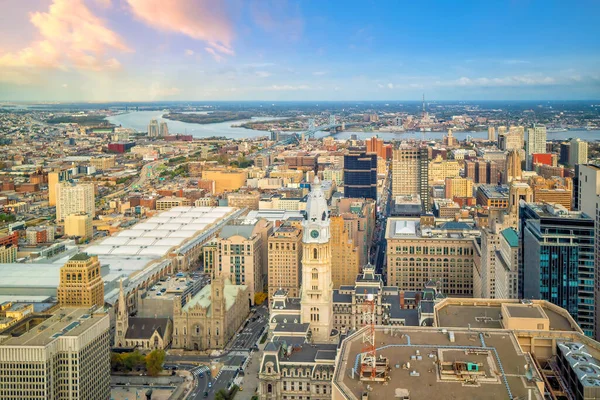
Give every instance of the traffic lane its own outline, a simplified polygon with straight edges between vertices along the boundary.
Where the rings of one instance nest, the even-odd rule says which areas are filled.
[[[212,387],[208,390],[209,394],[208,398],[214,399],[217,392],[222,389],[227,390],[230,384],[232,384],[235,377],[237,371],[222,371],[219,376],[217,380],[212,380]]]

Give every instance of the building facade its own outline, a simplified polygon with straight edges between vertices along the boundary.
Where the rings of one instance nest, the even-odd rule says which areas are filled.
[[[291,297],[298,297],[300,293],[301,279],[302,245],[302,231],[300,228],[285,224],[271,234],[268,239],[268,295],[270,299],[277,290],[282,289],[287,291]]]
[[[93,218],[95,215],[95,202],[94,185],[90,183],[73,184],[65,182],[57,184],[57,190],[56,217],[58,221],[63,221],[69,215],[84,212]]]
[[[344,196],[354,198],[362,198],[377,199],[377,153],[352,153],[344,156]]]
[[[172,348],[199,351],[211,349],[223,349],[247,317],[249,313],[248,290],[247,285],[234,285],[227,278],[217,277],[208,285],[203,288],[198,294],[191,296],[183,307],[181,301],[174,301],[173,322],[173,335]]]
[[[100,272],[100,264],[97,256],[92,256],[85,253],[79,253],[72,257],[60,270],[60,282],[57,290],[59,305],[66,307],[104,307],[104,284]]]
[[[89,240],[93,238],[93,231],[92,218],[88,214],[84,213],[78,213],[69,215],[65,218],[64,233],[68,236],[80,237],[84,240]]]
[[[418,194],[422,200],[423,210],[428,211],[430,208],[429,202],[428,153],[427,148],[407,146],[401,145],[399,148],[393,151],[392,170],[392,196],[411,195]]]

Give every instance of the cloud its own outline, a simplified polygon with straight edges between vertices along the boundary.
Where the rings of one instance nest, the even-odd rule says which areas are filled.
[[[532,76],[526,75],[524,76],[514,76],[490,78],[484,77],[475,78],[463,77],[459,78],[459,79],[446,82],[435,82],[440,86],[483,86],[487,87],[510,86],[523,86],[546,85],[550,85],[558,83],[556,78],[545,76]]]
[[[316,71],[312,73],[315,76],[322,76],[327,74],[329,72],[325,71]]]
[[[213,48],[209,47],[205,47],[205,51],[211,55],[212,55],[215,60],[215,61],[220,62],[224,60],[224,57],[217,53]]]
[[[150,86],[149,95],[150,99],[157,100],[162,98],[175,96],[181,93],[181,89],[174,87],[165,87],[158,83],[155,83]]]
[[[388,83],[387,86],[389,89],[393,89],[394,87],[395,86],[391,83]]]
[[[30,21],[37,30],[40,38],[19,51],[8,53],[0,54],[0,67],[19,69],[46,68],[56,68],[67,70],[71,68],[93,70],[114,69],[120,66],[118,60],[107,55],[110,51],[130,52],[131,50],[116,33],[106,27],[103,21],[94,15],[82,0],[54,0],[47,12],[35,12],[30,14]]]
[[[277,64],[270,62],[263,62],[261,63],[247,63],[242,65],[242,67],[249,68],[263,68],[275,66]]]
[[[101,6],[105,8],[108,8],[112,6],[112,0],[95,0],[95,2],[99,4]]]
[[[270,72],[264,71],[257,71],[255,75],[261,78],[266,78],[271,76],[272,74]]]
[[[212,49],[212,52],[230,55],[235,55],[231,45],[235,35],[232,22],[227,14],[224,2],[219,0],[168,0],[127,0],[134,16],[151,27],[162,31],[178,33],[199,40],[207,42],[207,47]]]
[[[265,90],[276,91],[290,91],[307,90],[311,89],[311,87],[303,84],[304,85],[273,85],[266,88],[265,89]]]
[[[184,52],[186,56],[192,56],[194,55],[194,51],[190,49],[186,49],[185,52]]]

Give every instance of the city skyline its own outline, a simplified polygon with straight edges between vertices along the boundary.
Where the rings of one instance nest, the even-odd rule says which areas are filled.
[[[278,101],[301,100],[418,100],[424,91],[428,98],[442,100],[563,100],[599,99],[600,76],[595,68],[600,58],[596,38],[600,32],[593,20],[600,6],[591,1],[576,7],[564,4],[535,1],[502,5],[473,2],[454,4],[435,1],[420,5],[389,2],[316,4],[308,2],[231,2],[175,0],[163,9],[158,0],[35,0],[24,2],[8,0],[3,8],[0,31],[4,39],[0,51],[0,101],[173,101],[259,100]]]

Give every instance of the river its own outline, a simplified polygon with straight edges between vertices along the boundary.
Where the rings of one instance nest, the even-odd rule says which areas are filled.
[[[143,132],[147,132],[147,127],[151,119],[155,119],[160,122],[165,121],[168,125],[170,134],[188,134],[198,138],[216,136],[234,139],[251,138],[270,135],[269,131],[253,130],[232,126],[241,124],[251,120],[239,120],[208,124],[185,123],[162,118],[164,111],[139,111],[115,115],[106,118],[110,123]],[[447,133],[443,132],[383,132],[343,131],[335,135],[335,139],[348,139],[354,134],[361,139],[377,136],[385,140],[403,140],[424,138],[429,139],[440,139]],[[558,140],[572,138],[578,138],[588,141],[600,140],[600,130],[589,131],[584,129],[558,132],[547,132],[547,140]],[[468,134],[474,138],[487,138],[487,131],[480,132],[455,132],[454,136],[460,140],[464,140]],[[252,117],[253,121],[275,120],[275,117]],[[320,132],[315,136],[320,137],[327,136],[327,132]]]

